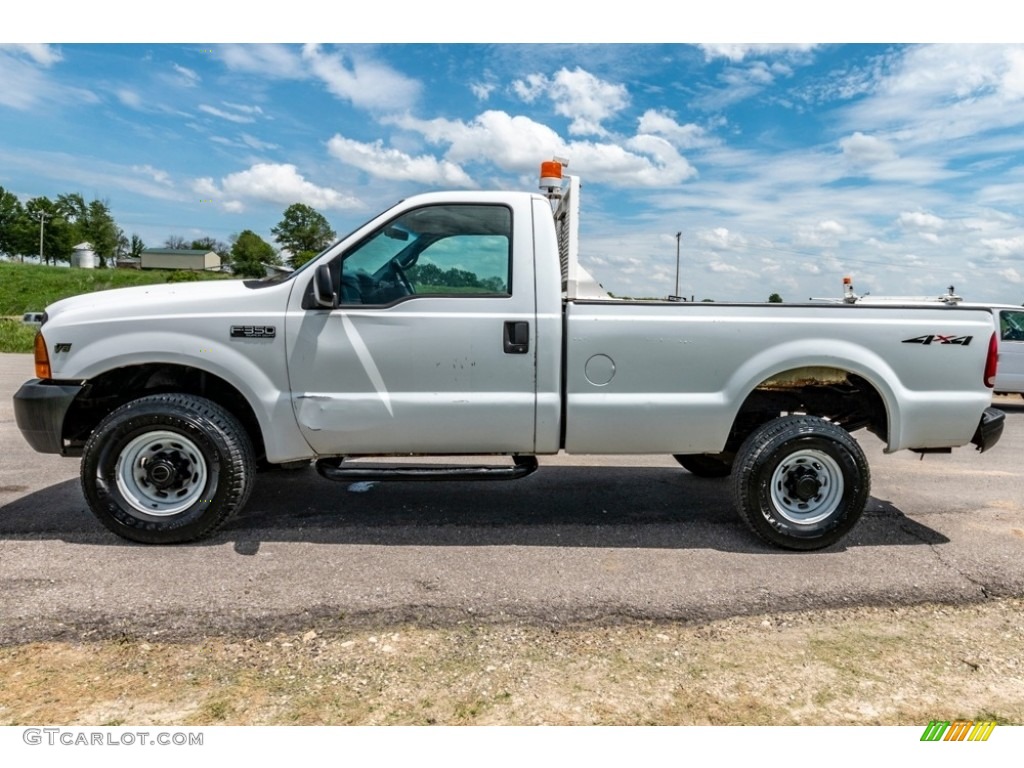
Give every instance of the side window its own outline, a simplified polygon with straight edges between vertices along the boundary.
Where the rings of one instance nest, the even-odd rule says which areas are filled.
[[[1001,339],[1004,341],[1024,341],[1024,310],[1018,311],[1001,310],[1000,316]]]
[[[416,295],[511,296],[511,211],[502,205],[441,205],[415,209],[388,223],[345,254],[342,261],[340,298],[342,304],[386,305]]]

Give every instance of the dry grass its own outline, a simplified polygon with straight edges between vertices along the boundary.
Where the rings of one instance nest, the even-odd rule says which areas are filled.
[[[39,643],[0,649],[0,725],[415,724],[921,724],[935,718],[997,719],[1001,723],[1024,723],[1024,599],[961,607],[865,608],[804,614],[736,618],[698,626],[635,623],[605,627],[461,626],[435,630],[402,625],[384,631],[319,634],[314,627],[302,635],[260,640],[213,638],[197,643],[172,644],[130,640],[87,644]]]

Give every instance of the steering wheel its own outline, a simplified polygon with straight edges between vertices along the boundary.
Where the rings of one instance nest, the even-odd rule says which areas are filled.
[[[406,293],[406,295],[414,295],[415,291],[405,272],[396,259],[390,262],[391,271]]]

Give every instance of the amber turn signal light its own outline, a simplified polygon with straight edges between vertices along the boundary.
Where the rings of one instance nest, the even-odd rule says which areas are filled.
[[[34,342],[34,351],[35,373],[36,377],[40,379],[48,379],[52,378],[49,358],[45,341],[41,332],[37,332]]]

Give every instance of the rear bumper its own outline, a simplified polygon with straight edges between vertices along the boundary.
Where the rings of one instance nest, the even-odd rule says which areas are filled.
[[[983,414],[971,442],[982,452],[994,446],[999,440],[1003,432],[1005,416],[1003,412],[995,408],[988,407]]]
[[[82,389],[82,385],[77,383],[44,381],[39,379],[32,379],[24,384],[13,397],[16,424],[28,443],[36,452],[64,454],[62,437],[64,420],[68,410],[75,398]]]

